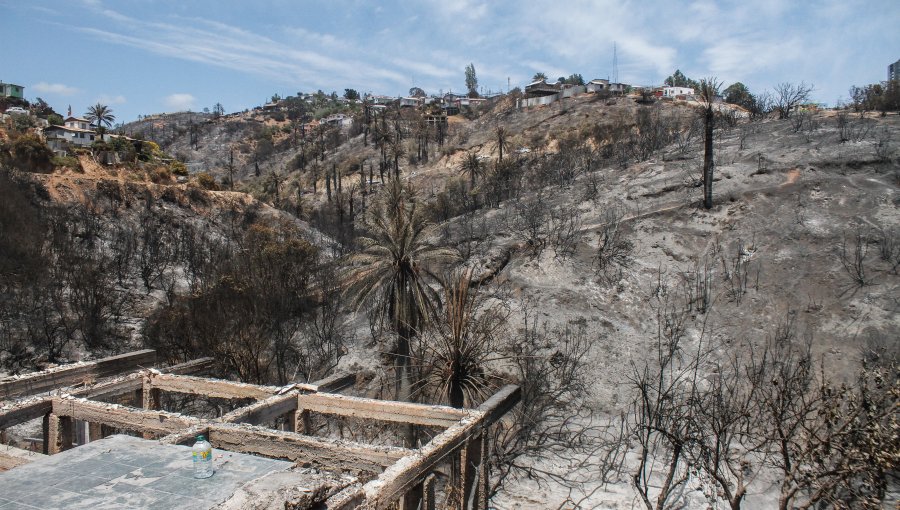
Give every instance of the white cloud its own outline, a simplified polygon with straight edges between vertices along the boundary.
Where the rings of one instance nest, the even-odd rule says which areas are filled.
[[[210,20],[194,18],[174,18],[185,23],[176,25],[171,23],[145,22],[107,9],[98,12],[114,22],[112,30],[104,30],[87,27],[74,27],[77,31],[91,35],[106,42],[128,46],[161,55],[217,66],[294,84],[302,83],[308,86],[320,86],[330,83],[345,83],[362,80],[370,83],[379,81],[400,82],[405,80],[403,75],[395,71],[355,59],[333,56],[336,49],[342,49],[343,43],[334,37],[304,30],[285,31],[296,37],[301,37],[315,43],[299,49],[295,44],[288,45],[242,28]],[[344,53],[357,53],[356,48],[347,45]]]
[[[107,105],[123,104],[127,102],[125,97],[122,95],[116,95],[112,96],[108,95],[102,95],[97,98],[96,102]]]
[[[196,100],[196,98],[190,94],[186,93],[173,93],[163,99],[163,103],[168,110],[175,111],[183,111],[191,109]]]
[[[79,92],[78,88],[59,83],[48,83],[43,81],[33,85],[33,89],[38,93],[62,95],[63,96],[70,96]]]

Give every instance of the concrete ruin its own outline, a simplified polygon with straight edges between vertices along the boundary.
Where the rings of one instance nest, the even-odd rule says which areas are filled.
[[[203,433],[218,454],[233,456],[232,466],[261,464],[252,458],[276,459],[238,481],[226,471],[210,484],[229,482],[216,490],[217,497],[191,503],[194,508],[319,508],[338,509],[369,508],[434,509],[436,502],[449,496],[461,502],[460,509],[484,509],[487,505],[489,476],[490,428],[520,400],[519,387],[506,385],[477,409],[460,409],[444,406],[370,399],[339,394],[355,383],[355,375],[337,375],[312,384],[293,384],[283,387],[256,385],[198,376],[212,367],[212,359],[201,359],[163,368],[155,368],[155,351],[149,350],[54,369],[0,382],[0,472],[0,488],[27,479],[41,487],[41,475],[25,476],[25,472],[46,473],[67,469],[65,458],[77,445],[86,445],[80,456],[94,458],[96,468],[112,477],[101,484],[101,476],[89,475],[99,486],[144,476],[143,471],[133,472],[134,462],[115,462],[113,467],[133,469],[119,474],[102,465],[103,455],[88,455],[92,450],[133,457],[138,449],[150,465],[154,456],[169,458]],[[417,449],[316,436],[312,416],[401,425],[415,425],[433,430],[435,435]],[[252,402],[212,419],[161,410],[162,396],[169,394]],[[40,453],[6,446],[8,427],[42,418]],[[102,506],[103,491],[82,494],[93,507]],[[122,432],[133,434],[136,438],[114,435]],[[162,509],[167,503],[146,503]],[[167,499],[184,495],[166,492]],[[110,490],[109,498],[122,496]]]

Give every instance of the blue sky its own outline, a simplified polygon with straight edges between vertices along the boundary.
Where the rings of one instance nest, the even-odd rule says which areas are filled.
[[[120,121],[134,120],[138,115],[188,109],[199,111],[220,101],[228,112],[260,105],[273,94],[287,95],[320,89],[341,94],[345,88],[391,95],[405,94],[414,85],[431,93],[464,90],[464,67],[471,62],[485,91],[525,85],[538,70],[553,78],[579,72],[586,79],[612,77],[613,43],[618,49],[618,73],[621,82],[644,85],[658,84],[677,68],[690,77],[716,76],[727,84],[740,80],[757,93],[780,83],[804,81],[815,85],[814,100],[831,104],[847,96],[848,87],[885,80],[888,64],[900,58],[900,0],[750,1],[490,1],[450,0],[392,1],[332,0],[325,2],[275,0],[262,1],[190,0],[0,0],[0,80],[24,85],[27,99],[42,97],[63,115],[69,104],[77,115],[98,101],[110,105]]]

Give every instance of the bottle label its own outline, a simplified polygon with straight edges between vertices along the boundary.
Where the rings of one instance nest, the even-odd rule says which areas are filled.
[[[194,451],[196,452],[192,452],[193,460],[201,460],[199,461],[207,460],[209,459],[211,455],[211,451],[202,451],[198,452]]]

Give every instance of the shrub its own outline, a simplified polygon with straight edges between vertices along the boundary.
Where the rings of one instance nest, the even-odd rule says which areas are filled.
[[[52,163],[54,167],[60,167],[69,168],[79,173],[84,172],[80,162],[76,157],[70,156],[56,156],[52,158]]]
[[[41,138],[37,135],[33,134],[26,134],[18,137],[9,144],[4,146],[2,151],[0,151],[0,156],[6,156],[2,159],[7,159],[9,164],[15,168],[23,171],[43,173],[50,173],[53,169],[53,161],[54,154]]]
[[[186,166],[183,162],[175,160],[177,161],[172,162],[170,166],[171,173],[178,176],[188,176],[188,170]]]
[[[219,188],[215,181],[215,178],[211,175],[205,172],[197,174],[197,183],[205,189],[213,191],[217,191]]]
[[[154,169],[149,172],[149,178],[152,182],[157,183],[166,183],[171,182],[172,176],[172,172],[167,166],[161,166]],[[213,180],[213,185],[215,184]]]

